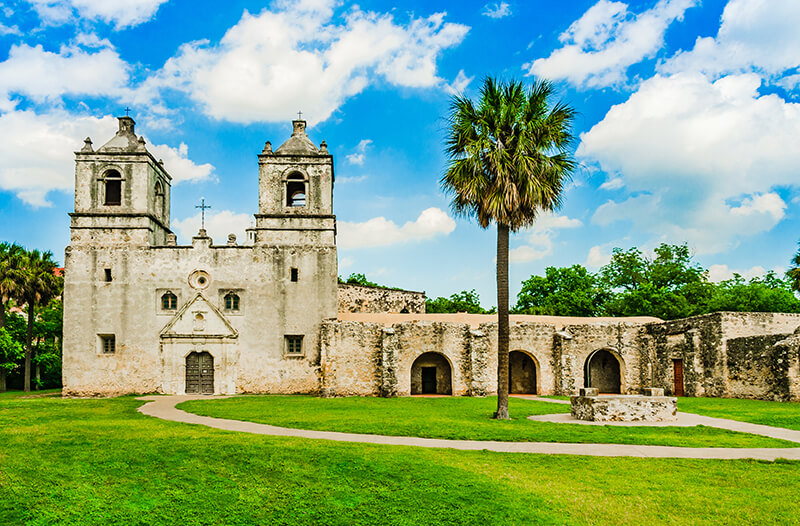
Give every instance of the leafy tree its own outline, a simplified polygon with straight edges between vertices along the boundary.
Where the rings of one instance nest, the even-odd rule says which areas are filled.
[[[348,278],[345,283],[349,284],[353,284],[370,287],[378,287],[380,286],[376,283],[369,281],[364,274],[358,273],[352,273]]]
[[[469,291],[464,291],[453,294],[448,298],[440,297],[426,300],[426,313],[452,313],[465,312],[473,314],[486,314],[492,311],[483,309],[480,304],[479,296],[474,289]]]
[[[756,312],[800,312],[800,301],[794,294],[791,279],[783,280],[774,273],[770,271],[762,278],[757,277],[747,281],[741,276],[735,273],[733,278],[716,284],[707,308],[708,312],[723,311]]]
[[[36,373],[34,380],[37,384],[37,389],[46,386],[61,386],[61,365],[62,361],[61,344],[63,333],[63,306],[60,299],[56,298],[38,312],[34,326],[34,336],[35,340],[33,361]]]
[[[606,291],[600,287],[598,278],[581,265],[563,268],[549,267],[545,268],[545,276],[533,276],[522,282],[522,288],[517,297],[517,303],[512,312],[520,314],[552,315],[563,316],[597,316],[607,296]]]
[[[610,262],[600,269],[600,278],[602,286],[607,289],[609,296],[602,309],[605,314],[615,316],[654,316],[665,319],[683,318],[707,312],[707,304],[714,288],[707,280],[707,271],[692,261],[692,256],[686,244],[680,245],[662,244],[655,249],[655,258],[647,258],[635,247],[626,251],[615,249]]]
[[[24,355],[23,346],[4,328],[0,328],[0,393],[6,392],[6,382],[7,374],[17,368],[20,360]]]
[[[498,403],[495,418],[508,419],[509,298],[508,293],[508,255],[509,233],[532,224],[541,211],[554,210],[560,206],[563,188],[577,165],[568,149],[574,139],[571,128],[576,112],[567,104],[553,102],[554,90],[550,81],[538,80],[527,90],[521,82],[499,82],[491,78],[485,78],[477,103],[463,96],[453,96],[448,119],[448,134],[445,148],[450,161],[441,182],[446,192],[453,195],[452,208],[457,215],[475,217],[483,229],[495,223],[497,230],[498,377]]]
[[[21,283],[20,298],[27,306],[27,326],[25,346],[24,391],[29,392],[30,388],[34,324],[37,306],[46,304],[61,292],[63,285],[62,280],[54,275],[56,264],[52,258],[52,253],[33,250],[25,253],[21,265]]]
[[[793,267],[786,273],[787,277],[791,280],[792,288],[796,291],[800,291],[800,249],[791,260]]]
[[[18,296],[21,287],[20,270],[20,265],[24,251],[19,245],[0,241],[0,328],[5,327],[6,315],[6,309],[9,301]]]

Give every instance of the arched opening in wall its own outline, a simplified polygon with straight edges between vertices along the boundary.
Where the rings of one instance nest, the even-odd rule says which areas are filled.
[[[608,350],[598,350],[589,355],[585,364],[584,379],[585,387],[597,388],[600,393],[609,394],[621,394],[621,364],[619,359]]]
[[[214,361],[213,356],[204,350],[203,352],[193,352],[186,356],[186,367],[185,390],[187,394],[214,394]]]
[[[108,170],[104,176],[104,205],[109,206],[117,206],[121,205],[122,183],[122,178],[118,171],[114,170]]]
[[[534,359],[527,353],[520,351],[511,351],[509,354],[509,392],[512,394],[537,394],[537,368]]]
[[[448,395],[452,394],[452,375],[450,363],[442,354],[435,352],[428,352],[419,356],[413,363],[411,369],[411,394],[437,394]]]
[[[155,212],[159,219],[164,220],[166,216],[165,201],[165,196],[164,187],[160,181],[156,183],[155,190]]]
[[[287,200],[286,205],[290,207],[302,207],[306,205],[306,185],[303,175],[299,173],[292,173],[287,177],[286,184],[286,196]]]

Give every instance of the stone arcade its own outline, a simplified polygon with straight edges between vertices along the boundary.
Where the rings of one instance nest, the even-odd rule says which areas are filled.
[[[189,246],[178,245],[170,227],[171,179],[166,167],[149,153],[130,117],[120,117],[118,134],[96,151],[89,139],[76,155],[75,210],[71,215],[71,240],[65,258],[63,377],[65,394],[85,396],[131,393],[315,393],[327,396],[362,395],[398,396],[421,393],[483,396],[496,391],[496,323],[490,315],[424,314],[424,293],[337,284],[336,224],[333,210],[334,162],[324,142],[318,147],[307,137],[305,120],[293,121],[293,135],[274,152],[268,141],[258,158],[259,211],[244,243],[231,236],[219,246],[202,229]],[[593,387],[604,393],[631,394],[652,386],[676,394],[800,400],[800,337],[793,334],[800,324],[799,315],[764,313],[719,313],[666,323],[654,318],[580,318],[511,316],[510,387],[514,393],[571,394],[581,387]]]

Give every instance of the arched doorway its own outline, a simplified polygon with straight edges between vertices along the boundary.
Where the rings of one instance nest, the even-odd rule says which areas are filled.
[[[214,394],[214,362],[213,357],[209,352],[203,352],[193,352],[186,356],[186,381],[185,392],[188,394]]]
[[[452,394],[452,376],[450,363],[442,354],[434,352],[427,352],[418,357],[411,366],[411,394]]]
[[[537,394],[537,376],[536,365],[531,356],[524,352],[520,351],[511,351],[509,354],[509,392],[512,394]]]
[[[598,350],[589,355],[586,361],[585,368],[585,387],[590,387],[597,388],[600,393],[611,394],[617,394],[621,393],[621,377],[620,362],[616,356],[607,350]]]

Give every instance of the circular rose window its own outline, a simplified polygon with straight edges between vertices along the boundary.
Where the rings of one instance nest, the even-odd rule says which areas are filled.
[[[210,285],[211,279],[208,273],[202,270],[195,270],[189,277],[189,284],[192,288],[197,289],[206,289]]]

